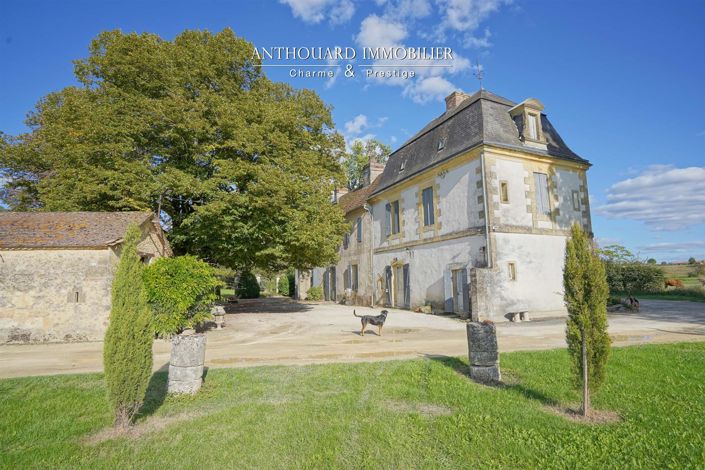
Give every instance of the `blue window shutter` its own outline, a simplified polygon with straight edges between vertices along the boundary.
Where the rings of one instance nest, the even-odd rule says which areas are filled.
[[[391,204],[387,203],[385,207],[385,221],[384,225],[385,229],[385,237],[389,237],[391,233]]]
[[[454,309],[453,306],[452,278],[452,271],[447,267],[444,271],[443,281],[444,289],[444,312],[448,313],[452,313]]]
[[[537,212],[541,214],[550,215],[550,204],[549,199],[547,175],[542,173],[534,173],[535,185],[536,202],[537,208]]]
[[[434,214],[433,197],[433,187],[427,187],[422,192],[422,201],[424,220],[424,225],[426,226],[433,225],[435,222]]]
[[[471,312],[470,299],[468,279],[468,273],[467,268],[461,271],[461,279],[463,299],[463,313],[468,314]]]
[[[405,308],[410,308],[410,285],[409,268],[409,264],[403,264],[403,274],[404,296],[404,304]]]
[[[391,292],[392,288],[392,270],[391,266],[385,266],[385,276],[386,298],[386,306],[391,306],[392,302],[391,296],[392,296]]]

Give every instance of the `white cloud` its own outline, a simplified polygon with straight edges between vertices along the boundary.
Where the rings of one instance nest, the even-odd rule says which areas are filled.
[[[700,224],[705,223],[705,167],[676,168],[669,165],[654,165],[649,167],[638,176],[618,182],[608,189],[607,203],[597,208],[597,213],[611,219],[626,219],[642,221],[653,230],[677,230]]]
[[[360,133],[368,127],[368,120],[367,116],[363,114],[360,114],[351,120],[346,122],[344,125],[345,130],[347,134],[356,135]]]
[[[491,14],[499,10],[502,5],[512,3],[507,0],[441,0],[438,5],[445,11],[445,17],[441,27],[462,32],[471,32],[477,29],[482,21],[483,21]]]
[[[426,17],[430,15],[432,11],[430,0],[398,0],[386,2],[385,16],[396,18],[405,18],[418,19]]]
[[[370,15],[363,20],[360,27],[360,31],[356,37],[356,41],[363,47],[384,47],[399,46],[403,40],[407,37],[407,30],[403,24],[392,20],[385,19],[376,15]]]
[[[350,0],[341,0],[331,9],[330,14],[330,22],[332,25],[345,23],[351,19],[355,11],[355,7],[354,3]]]
[[[288,5],[291,9],[294,16],[308,23],[319,23],[327,18],[331,24],[340,24],[349,21],[352,17],[355,11],[355,4],[350,0],[280,0],[280,3]]]
[[[481,49],[482,48],[488,48],[492,45],[490,41],[491,35],[489,28],[485,28],[484,32],[482,36],[466,35],[464,42],[465,46],[469,48]]]
[[[409,97],[415,102],[420,104],[424,104],[430,101],[435,100],[441,101],[452,92],[456,90],[455,86],[447,80],[439,76],[433,76],[418,80],[404,89],[403,94]]]
[[[646,252],[655,252],[659,253],[663,252],[682,253],[689,253],[698,250],[705,250],[705,241],[687,241],[685,242],[668,242],[656,243],[640,246],[639,249]]]

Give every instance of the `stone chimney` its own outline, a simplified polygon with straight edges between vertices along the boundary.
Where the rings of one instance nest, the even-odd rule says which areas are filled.
[[[446,106],[446,113],[454,109],[462,103],[466,99],[470,96],[460,91],[454,91],[449,95],[445,98]]]
[[[332,197],[332,202],[337,203],[342,196],[348,193],[348,188],[343,186],[343,187],[338,188],[334,189]]]
[[[377,162],[376,160],[370,159],[370,162],[363,168],[362,187],[369,186],[384,170],[385,164]]]

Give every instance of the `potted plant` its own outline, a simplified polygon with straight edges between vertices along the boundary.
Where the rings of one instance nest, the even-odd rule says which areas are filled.
[[[211,318],[211,306],[217,298],[217,290],[222,284],[212,267],[206,263],[192,256],[182,256],[173,258],[160,258],[144,270],[144,281],[148,301],[152,310],[152,324],[155,333],[158,337],[171,340],[172,344],[169,371],[168,392],[173,393],[195,393],[201,387],[205,356],[206,338],[204,334],[195,332],[196,328]]]

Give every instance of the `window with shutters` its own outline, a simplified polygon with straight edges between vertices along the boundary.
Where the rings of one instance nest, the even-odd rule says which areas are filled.
[[[535,193],[537,212],[539,215],[550,216],[551,214],[548,180],[547,174],[541,173],[534,173]]]
[[[539,116],[535,114],[531,113],[527,113],[527,137],[533,140],[539,140]]]
[[[385,232],[387,237],[398,234],[400,231],[400,208],[399,199],[386,204],[386,228]]]
[[[572,191],[572,199],[573,209],[576,211],[580,211],[581,209],[579,193],[578,191]]]
[[[350,269],[351,288],[353,292],[357,292],[358,290],[358,265],[352,265],[351,264]]]
[[[358,216],[356,224],[357,226],[357,242],[362,242],[362,218]]]
[[[424,226],[431,226],[435,224],[435,216],[433,196],[433,187],[428,187],[422,190],[422,202],[423,222]]]

